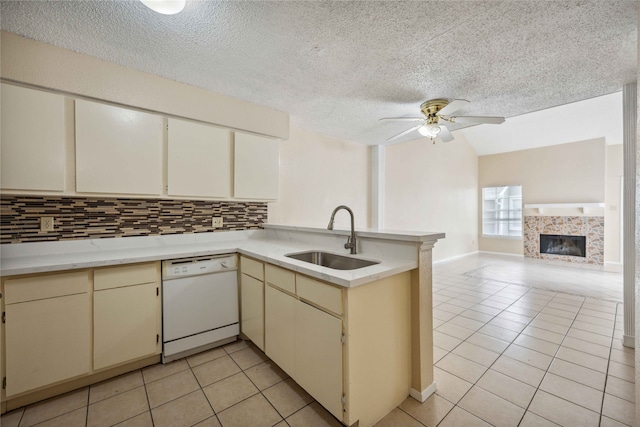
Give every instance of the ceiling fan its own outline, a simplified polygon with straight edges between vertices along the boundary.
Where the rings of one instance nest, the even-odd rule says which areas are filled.
[[[420,122],[419,124],[387,139],[387,141],[395,140],[416,130],[422,135],[428,137],[435,143],[435,137],[439,136],[443,142],[448,142],[454,139],[448,128],[446,126],[446,122],[451,123],[486,124],[500,124],[505,121],[505,117],[471,116],[455,116],[451,114],[459,110],[469,104],[469,100],[455,99],[450,102],[445,99],[434,99],[423,102],[419,107],[424,117],[406,117],[384,118],[378,119],[381,121],[401,121]]]

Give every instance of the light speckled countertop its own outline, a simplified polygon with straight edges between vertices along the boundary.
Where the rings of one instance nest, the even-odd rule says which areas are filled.
[[[345,230],[330,231],[319,229],[265,225],[266,230],[209,233],[184,235],[139,237],[1,245],[0,250],[0,275],[7,276],[98,267],[208,255],[231,253],[239,253],[345,287],[354,287],[419,267],[414,247],[427,239],[436,240],[445,236],[441,233],[432,233],[365,231],[356,233],[363,250],[353,257],[381,261],[375,265],[352,270],[336,270],[288,258],[286,254],[310,250],[320,250],[350,256],[347,250],[343,249]],[[301,233],[312,237],[299,239]]]

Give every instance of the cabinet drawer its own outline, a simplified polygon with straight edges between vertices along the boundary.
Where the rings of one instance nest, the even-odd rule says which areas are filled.
[[[301,275],[296,275],[297,295],[300,297],[328,310],[337,314],[342,315],[342,291],[341,289]]]
[[[262,281],[264,278],[264,274],[263,263],[243,256],[241,258],[241,272]]]
[[[18,278],[14,279],[6,279],[5,284],[6,304],[10,304],[43,299],[85,293],[89,292],[90,280],[90,271],[86,270],[77,272]]]
[[[116,288],[147,283],[156,282],[160,280],[160,262],[150,262],[152,263],[137,264],[97,269],[94,272],[94,290],[100,290]]]
[[[295,273],[281,268],[266,264],[265,269],[265,277],[267,282],[272,285],[276,287],[291,293],[295,295]]]

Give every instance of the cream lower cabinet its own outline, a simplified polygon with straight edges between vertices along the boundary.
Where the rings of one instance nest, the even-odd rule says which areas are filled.
[[[411,364],[410,273],[406,272],[353,288],[344,288],[317,280],[282,268],[265,264],[265,353],[326,409],[344,424],[349,426],[358,423],[362,427],[372,426],[407,398],[411,384]]]
[[[255,344],[259,348],[264,351],[265,344],[264,339],[264,263],[242,256],[241,256],[240,263],[240,302],[241,332]]]
[[[342,291],[338,288],[306,277],[281,268],[266,264],[265,269],[266,282],[265,303],[265,353],[323,406],[339,419],[343,418],[343,369],[342,317],[322,310],[328,305],[338,312],[342,313]],[[301,298],[306,298],[318,307],[313,306]],[[327,295],[330,303],[326,305]]]
[[[297,299],[293,296],[275,288],[271,285],[267,284],[265,291],[265,353],[282,369],[291,376],[295,377],[296,368],[295,364],[296,350],[295,332],[296,318],[296,307]]]
[[[342,319],[336,317],[301,301],[296,301],[295,308],[295,374],[293,379],[330,412],[340,420],[343,416],[343,368]]]
[[[68,272],[3,278],[5,320],[4,331],[4,352],[6,384],[6,398],[12,402],[10,409],[57,394],[70,384],[90,385],[92,377],[102,381],[112,367],[118,373],[126,372],[129,366],[150,364],[161,351],[160,261],[145,263]]]
[[[44,275],[4,280],[5,298],[5,307],[6,395],[9,397],[86,374],[91,371],[91,329],[90,270],[72,273]]]
[[[161,351],[160,326],[158,321],[161,315],[160,282],[160,262],[113,267],[95,270],[94,276],[94,371],[160,353]]]

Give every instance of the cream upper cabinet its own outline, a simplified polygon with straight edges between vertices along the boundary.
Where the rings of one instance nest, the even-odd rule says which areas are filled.
[[[6,84],[1,84],[1,128],[0,163],[1,173],[0,178],[2,189],[20,190],[63,191],[65,170],[64,123],[65,100],[63,96]]]
[[[231,191],[231,131],[188,121],[168,118],[168,194],[172,196],[188,196],[229,198]]]
[[[10,279],[4,280],[6,323],[5,327],[6,375],[6,395],[10,397],[91,372],[91,304],[89,293],[91,280],[90,271],[77,272]]]
[[[233,138],[230,130],[182,119],[166,118],[159,115],[92,101],[67,99],[62,95],[1,83],[1,104],[0,185],[3,190],[50,191],[119,195],[141,195],[145,196],[264,200],[276,200],[279,192],[279,141],[268,137],[239,132],[235,132]],[[75,165],[67,159],[73,155],[73,137],[75,133]]]
[[[160,272],[160,262],[147,263],[98,269],[94,270],[94,370],[100,369],[132,361],[147,356],[161,353],[161,341],[160,337],[161,321]]]
[[[279,175],[279,141],[259,136],[235,132],[234,149],[234,197],[244,199],[251,199],[270,200],[278,198]]]
[[[160,116],[99,103],[76,100],[76,188],[77,192],[94,193],[160,195],[162,191],[162,158],[163,118]]]

